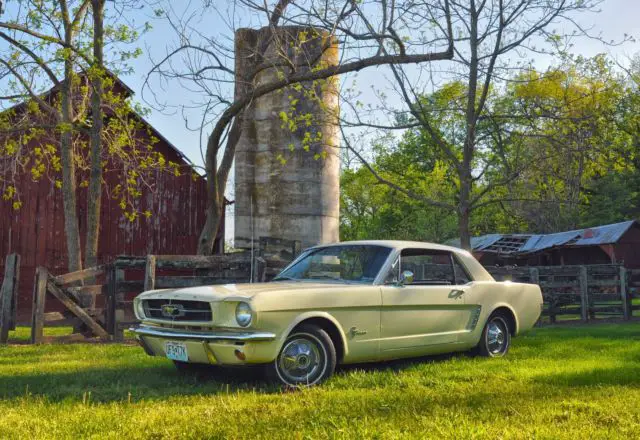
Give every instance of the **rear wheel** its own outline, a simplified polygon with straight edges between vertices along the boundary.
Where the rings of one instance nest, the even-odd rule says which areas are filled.
[[[477,354],[487,357],[501,357],[507,354],[510,347],[511,337],[511,330],[509,326],[509,320],[501,313],[497,313],[490,316],[483,330],[480,342],[477,348]]]
[[[267,366],[267,374],[270,379],[286,386],[312,386],[323,382],[331,376],[335,370],[337,359],[335,348],[329,335],[319,326],[303,324],[295,329],[287,338],[275,361]]]

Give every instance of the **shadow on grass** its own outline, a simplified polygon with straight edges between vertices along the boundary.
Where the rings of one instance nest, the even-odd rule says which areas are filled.
[[[164,399],[174,396],[201,395],[214,395],[250,391],[267,394],[283,392],[281,387],[266,381],[263,366],[225,368],[205,366],[194,373],[178,372],[169,361],[164,365],[142,365],[133,367],[129,365],[109,368],[82,368],[71,371],[33,371],[11,375],[0,376],[0,399],[18,398],[26,395],[43,397],[50,401],[58,401],[72,399],[82,400],[90,392],[92,401],[102,402],[121,401],[130,399],[137,400],[144,399],[149,400]],[[340,376],[354,370],[362,370],[370,372],[381,371],[400,371],[424,364],[447,360],[464,354],[447,354],[433,356],[373,363],[340,366],[337,372]]]
[[[586,387],[609,386],[640,386],[640,365],[631,364],[610,368],[597,368],[589,370],[577,372],[566,372],[542,376],[538,376],[534,382],[551,385],[557,387]]]
[[[16,398],[26,396],[41,396],[50,401],[59,401],[77,398],[82,399],[90,392],[92,401],[103,402],[148,399],[165,399],[173,396],[196,395],[211,395],[233,393],[240,391],[252,391],[266,393],[280,392],[280,389],[266,382],[260,368],[231,368],[225,369],[213,367],[195,374],[178,372],[169,362],[167,365],[153,366],[101,368],[85,368],[72,371],[50,371],[19,373],[14,375],[0,376],[0,399]]]

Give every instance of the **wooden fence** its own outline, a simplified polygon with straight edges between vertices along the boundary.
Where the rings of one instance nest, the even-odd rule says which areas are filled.
[[[96,336],[104,340],[121,340],[125,329],[136,323],[132,303],[135,296],[145,290],[243,282],[267,282],[289,263],[296,250],[280,240],[275,240],[275,251],[266,251],[266,245],[253,255],[249,252],[214,256],[154,255],[143,257],[120,256],[110,264],[55,276],[42,267],[37,268],[34,281],[31,343],[43,342],[43,329],[45,325],[63,321],[74,326],[74,331],[87,336]],[[508,280],[540,284],[545,304],[543,314],[552,322],[561,319],[578,319],[583,321],[611,317],[631,318],[635,310],[640,310],[640,301],[635,305],[633,300],[640,297],[640,269],[629,270],[619,265],[593,265],[587,266],[511,267],[491,267],[487,268],[497,280]],[[13,254],[7,256],[3,281],[0,291],[0,343],[6,343],[9,330],[14,330],[20,256]],[[44,313],[47,294],[56,298],[66,307],[63,313]]]
[[[542,290],[545,306],[542,316],[547,316],[552,323],[560,317],[564,319],[579,319],[585,322],[596,318],[620,317],[630,320],[634,310],[640,310],[640,305],[633,305],[633,298],[640,298],[640,270],[629,270],[620,265],[590,265],[586,266],[552,266],[530,267],[488,267],[487,270],[498,280],[508,280],[539,284]]]
[[[149,255],[145,257],[120,256],[111,264],[56,276],[51,275],[44,266],[37,268],[34,283],[33,309],[31,327],[31,343],[44,342],[43,329],[46,325],[63,321],[74,326],[74,330],[88,336],[96,336],[105,340],[122,340],[125,329],[137,323],[132,306],[133,300],[140,292],[153,289],[174,288],[219,284],[268,281],[288,263],[279,258],[257,256],[252,259],[249,253],[206,256],[160,255]],[[67,309],[64,313],[45,313],[47,292],[58,299]]]

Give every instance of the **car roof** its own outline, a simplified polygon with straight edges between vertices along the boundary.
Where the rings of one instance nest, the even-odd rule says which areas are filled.
[[[396,240],[360,240],[356,241],[346,241],[320,245],[311,248],[347,245],[375,245],[388,247],[396,249],[415,248],[436,250],[453,252],[457,254],[468,254],[468,252],[459,248],[450,246],[427,242]]]

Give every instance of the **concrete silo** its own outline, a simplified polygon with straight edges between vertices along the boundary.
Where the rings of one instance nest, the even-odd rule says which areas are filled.
[[[321,243],[339,241],[339,129],[337,125],[338,106],[337,77],[313,83],[303,83],[256,98],[245,111],[242,123],[242,134],[237,146],[235,160],[235,248],[249,248],[253,238],[256,248],[259,237],[273,237],[300,241],[303,248]],[[241,29],[236,32],[236,94],[246,92],[246,86],[240,78],[257,65],[268,66],[257,75],[254,81],[255,86],[270,83],[282,77],[282,71],[293,67],[298,71],[338,64],[338,49],[336,43],[312,29],[303,27],[281,27],[272,38],[269,29]]]

